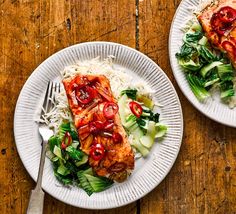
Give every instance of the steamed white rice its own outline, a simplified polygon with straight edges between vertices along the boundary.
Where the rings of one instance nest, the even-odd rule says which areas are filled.
[[[150,93],[152,94],[153,92],[147,84],[143,81],[139,80],[140,81],[135,81],[133,77],[134,76],[129,75],[125,69],[118,67],[114,67],[114,65],[112,61],[114,57],[113,56],[109,56],[108,58],[102,61],[101,61],[99,57],[93,59],[80,62],[74,65],[66,67],[62,72],[63,79],[64,78],[70,77],[79,73],[82,74],[99,74],[104,75],[109,79],[111,87],[111,89],[115,98],[118,99],[121,91],[128,88],[135,88],[141,93],[145,95],[149,95]]]

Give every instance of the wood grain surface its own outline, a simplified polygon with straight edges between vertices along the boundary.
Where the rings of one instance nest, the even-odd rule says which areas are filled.
[[[20,91],[26,80],[35,68],[49,56],[65,47],[82,42],[91,41],[111,41],[121,43],[140,50],[161,66],[173,83],[179,95],[182,104],[185,124],[183,143],[177,160],[169,174],[158,187],[142,199],[125,207],[103,211],[93,211],[76,208],[63,203],[46,194],[44,212],[46,214],[68,214],[72,213],[95,214],[132,214],[187,213],[200,213],[227,214],[236,213],[236,130],[216,123],[202,115],[190,104],[180,91],[174,79],[170,66],[168,55],[168,39],[171,22],[180,0],[36,0],[0,0],[0,118],[1,122],[0,129],[1,136],[0,149],[0,213],[7,213],[18,214],[25,213],[27,207],[30,191],[35,184],[26,171],[17,153],[14,140],[13,129],[14,108]]]

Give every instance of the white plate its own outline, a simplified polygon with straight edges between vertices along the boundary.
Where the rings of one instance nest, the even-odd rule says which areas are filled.
[[[175,54],[179,51],[182,44],[182,39],[184,34],[182,30],[186,23],[191,18],[193,14],[193,10],[197,8],[202,0],[182,0],[179,6],[173,19],[169,37],[169,53],[171,65],[175,78],[180,88],[189,101],[201,112],[211,119],[223,124],[233,127],[236,127],[236,108],[231,109],[225,104],[221,102],[219,94],[216,94],[219,96],[214,96],[208,100],[204,103],[199,102],[191,90],[185,77],[183,70],[178,64]]]
[[[65,66],[73,64],[80,60],[80,61],[94,58],[100,55],[102,59],[110,55],[115,56],[114,64],[122,67],[135,74],[147,81],[156,92],[155,96],[160,103],[164,105],[161,112],[161,116],[162,122],[168,125],[168,132],[162,143],[156,143],[148,157],[136,162],[135,170],[127,181],[123,183],[114,185],[109,189],[103,192],[94,194],[90,197],[81,189],[74,187],[68,188],[63,186],[55,179],[50,161],[46,158],[42,185],[44,190],[54,197],[66,203],[79,207],[90,209],[105,209],[117,207],[125,205],[139,199],[156,187],[165,177],[171,168],[175,161],[180,148],[182,138],[183,126],[183,122],[181,106],[175,90],[167,76],[153,61],[143,54],[131,48],[119,44],[106,42],[93,42],[89,43],[84,43],[72,46],[62,50],[48,58],[33,72],[25,84],[19,96],[15,110],[14,127],[15,140],[20,157],[25,167],[33,179],[36,180],[38,169],[41,149],[40,142],[40,137],[38,133],[38,126],[34,121],[35,114],[40,105],[48,81],[58,77],[61,71]]]

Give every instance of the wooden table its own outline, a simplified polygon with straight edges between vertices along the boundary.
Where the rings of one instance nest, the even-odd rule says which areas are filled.
[[[0,128],[1,137],[0,148],[0,213],[25,213],[27,207],[30,191],[35,185],[23,166],[16,149],[13,133],[13,124],[14,110],[18,95],[25,81],[36,67],[48,57],[59,50],[74,44],[89,41],[108,41],[117,42],[137,49],[144,53],[161,66],[173,83],[179,95],[182,104],[185,124],[183,141],[180,153],[172,169],[162,183],[149,194],[140,200],[122,208],[104,211],[92,211],[76,208],[63,203],[46,194],[44,213],[49,214],[69,213],[128,214],[189,213],[217,213],[227,214],[236,213],[236,130],[219,124],[205,117],[192,106],[179,90],[171,70],[168,55],[168,39],[171,22],[180,0],[38,0],[0,0],[0,117],[1,121]]]

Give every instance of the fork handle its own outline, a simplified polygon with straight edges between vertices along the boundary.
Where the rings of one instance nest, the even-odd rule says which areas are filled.
[[[36,188],[34,189],[41,189],[42,182],[42,178],[44,166],[46,153],[46,146],[48,142],[47,140],[42,140],[42,147],[41,152],[40,163],[38,173]]]
[[[47,141],[42,141],[42,145],[40,161],[39,169],[38,173],[37,182],[35,189],[31,191],[31,193],[27,211],[27,214],[41,214],[43,213],[44,197],[44,193],[41,187],[42,182],[42,178],[44,165],[46,153],[46,149]]]
[[[31,191],[31,194],[29,203],[27,211],[27,214],[41,214],[43,213],[44,197],[44,191],[43,193],[42,189],[35,189]]]

